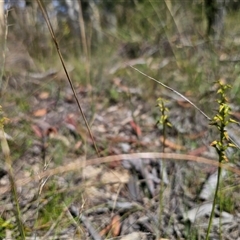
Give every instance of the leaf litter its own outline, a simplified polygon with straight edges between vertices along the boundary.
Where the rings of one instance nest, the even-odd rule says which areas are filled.
[[[30,107],[32,114],[28,112],[17,116],[11,115],[12,118],[17,117],[18,119],[11,127],[23,125],[27,122],[31,128],[31,133],[25,133],[21,127],[17,128],[14,133],[16,143],[21,134],[25,140],[31,139],[32,143],[28,146],[23,144],[23,150],[14,161],[15,179],[17,183],[33,176],[37,179],[44,170],[43,165],[47,164],[46,178],[49,175],[40,195],[41,206],[37,207],[35,199],[38,193],[39,182],[30,180],[18,185],[19,199],[26,225],[29,229],[33,229],[34,217],[37,211],[43,211],[56,196],[61,196],[63,202],[67,202],[67,196],[72,198],[67,208],[80,225],[82,239],[88,239],[90,234],[92,238],[99,239],[106,237],[119,237],[125,239],[153,239],[160,234],[176,239],[185,238],[186,221],[190,221],[193,228],[201,225],[200,236],[204,236],[205,223],[209,214],[207,201],[211,201],[211,188],[214,188],[216,165],[212,171],[202,163],[188,162],[176,162],[176,158],[166,161],[163,168],[162,158],[141,158],[141,156],[120,161],[113,158],[103,164],[97,164],[87,165],[83,168],[73,167],[71,171],[61,171],[48,175],[48,170],[55,169],[59,166],[65,166],[76,161],[85,162],[95,157],[89,136],[80,117],[68,87],[64,85],[59,95],[53,95],[47,91],[36,92],[36,99]],[[177,99],[170,99],[169,104],[171,122],[174,127],[168,130],[168,139],[163,141],[162,130],[157,128],[154,113],[157,110],[141,98],[141,90],[136,88],[134,90],[122,84],[121,79],[112,79],[119,92],[131,93],[133,108],[126,104],[119,102],[106,106],[100,97],[94,113],[90,111],[92,87],[81,87],[78,93],[90,123],[96,141],[99,146],[101,157],[124,153],[129,154],[141,152],[161,152],[164,143],[166,154],[190,153],[193,159],[199,156],[211,156],[213,160],[218,159],[216,155],[211,154],[208,124],[201,114],[193,109],[184,101]],[[2,174],[0,181],[1,203],[1,214],[9,220],[12,216],[12,208],[9,204],[9,193],[1,190],[7,189],[9,184],[6,174]],[[69,223],[61,224],[66,217],[60,216],[58,234],[62,237],[66,236],[73,238],[77,236],[77,230]],[[37,230],[39,236],[46,234],[50,237],[55,234],[54,229],[49,226],[50,222],[45,225],[41,222],[44,215],[40,214]],[[238,205],[234,213],[223,212],[223,224],[229,226],[240,219],[237,213]],[[219,213],[217,208],[215,220],[218,221]],[[158,219],[160,213],[162,220],[160,227]],[[159,206],[160,201],[163,206],[161,214]],[[227,227],[222,230],[230,234]],[[158,198],[162,190],[162,199]],[[57,204],[62,204],[59,199]],[[194,146],[190,145],[194,140]]]

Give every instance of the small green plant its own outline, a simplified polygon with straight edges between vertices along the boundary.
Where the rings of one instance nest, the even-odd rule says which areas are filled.
[[[220,210],[222,210],[230,213],[234,213],[235,205],[234,199],[232,194],[227,191],[221,191],[221,192],[218,197],[219,199]]]
[[[211,144],[215,149],[218,155],[219,159],[218,158],[219,163],[217,181],[214,197],[212,209],[210,217],[207,231],[206,240],[208,240],[211,228],[214,212],[217,200],[218,193],[220,189],[220,184],[222,168],[221,165],[222,164],[228,161],[227,157],[226,156],[226,150],[230,147],[237,147],[232,143],[230,143],[228,134],[226,130],[226,127],[231,123],[235,123],[237,122],[230,118],[230,112],[231,110],[227,100],[226,93],[226,92],[231,86],[224,83],[223,81],[219,80],[218,82],[219,88],[217,92],[220,95],[218,101],[217,99],[218,105],[218,110],[216,115],[211,119],[210,124],[211,125],[216,126],[217,129],[219,133],[219,138],[218,140],[214,140]]]
[[[6,231],[7,229],[11,229],[11,231],[14,227],[11,221],[12,220],[6,220],[1,217],[0,218],[0,239],[5,239]]]
[[[164,99],[160,98],[158,98],[157,101],[157,106],[159,107],[160,113],[161,113],[160,118],[157,123],[161,125],[162,125],[163,129],[163,152],[164,152],[166,136],[166,131],[168,127],[172,127],[172,125],[169,120],[168,115],[169,109],[165,106]]]
[[[157,123],[163,127],[163,139],[162,152],[166,151],[165,150],[165,143],[167,135],[167,129],[168,127],[172,127],[172,125],[169,120],[168,115],[169,110],[166,106],[165,104],[165,100],[161,98],[158,98],[157,101],[157,105],[160,111],[160,117]],[[162,219],[163,207],[163,197],[164,187],[164,183],[163,179],[162,179],[161,184],[161,186],[159,196],[159,227],[161,227]],[[162,178],[166,171],[166,167],[163,161],[161,164],[161,171]]]
[[[61,194],[57,193],[57,187],[54,182],[53,183],[49,183],[47,187],[48,189],[48,193],[45,199],[41,200],[44,202],[45,201],[46,203],[43,208],[40,209],[39,219],[38,220],[38,226],[51,224],[51,220],[52,220],[56,221],[60,214],[63,210],[62,208],[61,201],[63,200],[63,196]]]

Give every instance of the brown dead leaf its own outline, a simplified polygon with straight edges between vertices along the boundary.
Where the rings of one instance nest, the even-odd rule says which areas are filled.
[[[75,151],[76,150],[80,149],[80,148],[82,145],[83,144],[82,141],[77,141],[74,146]]]
[[[33,131],[37,136],[41,138],[41,137],[45,137],[47,136],[51,138],[52,137],[53,137],[58,134],[57,128],[55,127],[50,126],[48,123],[39,121],[36,123],[39,125],[33,124],[32,123],[31,127]]]
[[[111,222],[110,224],[105,227],[105,228],[101,230],[99,234],[101,235],[99,236],[103,236],[107,234],[111,229]]]
[[[115,215],[112,220],[111,225],[112,223],[112,233],[113,237],[115,237],[119,236],[120,231],[121,227],[121,220],[119,215]]]
[[[240,118],[240,112],[232,112],[231,115],[237,119],[239,122]]]
[[[107,233],[111,231],[112,232],[112,236],[115,237],[119,236],[120,231],[121,227],[120,217],[119,215],[115,215],[112,219],[109,225],[107,225],[104,229],[100,231],[100,235],[103,236],[107,234]]]
[[[140,137],[142,134],[140,126],[136,124],[132,119],[130,122],[129,122],[133,130],[134,134],[136,134],[137,137]]]
[[[33,115],[36,117],[41,117],[46,115],[47,113],[47,109],[45,108],[41,108],[43,109],[39,109],[33,112]]]
[[[31,125],[31,127],[36,136],[40,138],[43,137],[43,133],[40,127],[36,125]]]
[[[183,107],[184,108],[188,108],[192,107],[190,103],[186,101],[182,100],[178,100],[177,102],[179,106]]]
[[[160,140],[162,144],[164,142],[165,146],[166,146],[174,150],[185,150],[185,147],[181,145],[176,144],[173,142],[167,139],[165,139],[165,142],[164,139],[161,135]]]
[[[39,99],[44,100],[48,99],[49,97],[49,92],[43,91],[45,92],[42,92],[38,95]]]

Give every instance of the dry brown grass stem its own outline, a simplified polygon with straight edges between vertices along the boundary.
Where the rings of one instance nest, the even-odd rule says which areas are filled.
[[[66,65],[62,56],[57,39],[56,38],[54,31],[47,13],[41,0],[37,0],[37,2],[39,6],[47,25],[53,41],[55,45],[58,55],[63,67],[65,73],[72,91],[75,99],[77,103],[77,105],[82,116],[85,124],[87,128],[89,135],[92,141],[97,154],[100,156],[99,153],[97,146],[92,133],[85,115],[83,111],[79,100],[76,93],[73,83],[67,70]]]
[[[186,97],[174,89],[161,82],[154,78],[148,75],[136,68],[131,65],[127,65],[144,76],[150,79],[159,84],[163,87],[173,92],[189,103],[201,113],[204,117],[210,121],[212,119],[206,114],[198,107],[191,101]]]
[[[23,186],[33,181],[38,181],[44,178],[49,177],[54,175],[66,173],[72,171],[77,171],[87,166],[92,165],[98,165],[103,163],[107,163],[115,161],[120,161],[132,159],[159,159],[163,160],[184,161],[191,161],[211,165],[216,167],[220,167],[236,174],[240,175],[240,170],[235,167],[230,166],[227,164],[223,164],[211,159],[209,159],[202,157],[198,157],[190,155],[185,154],[171,153],[147,152],[142,153],[122,154],[92,159],[86,160],[84,156],[76,160],[75,161],[64,166],[60,166],[53,169],[50,169],[37,175],[30,177],[16,180],[17,187]],[[0,194],[4,194],[10,190],[10,186],[0,188]]]

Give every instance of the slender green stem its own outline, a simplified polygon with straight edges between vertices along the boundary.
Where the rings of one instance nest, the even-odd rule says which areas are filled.
[[[164,189],[163,191],[164,185],[163,178],[162,178],[161,183],[159,197],[159,228],[160,230],[162,225],[162,221],[163,205],[163,195]],[[165,149],[166,133],[166,124],[163,124],[163,143],[162,150],[164,153]],[[162,164],[161,165],[161,174],[162,176],[163,177],[165,164],[160,160]],[[160,235],[161,235],[161,230],[160,231]],[[160,237],[162,236],[158,236]]]
[[[227,133],[225,129],[227,125],[231,122],[236,122],[229,117],[230,108],[227,102],[227,99],[225,94],[227,89],[231,87],[230,86],[225,84],[220,81],[219,82],[219,90],[216,92],[221,95],[218,101],[219,105],[219,109],[218,112],[213,118],[210,124],[216,126],[219,132],[220,136],[219,140],[217,141],[218,140],[213,141],[211,145],[215,148],[219,157],[219,163],[218,170],[217,183],[214,196],[212,209],[209,221],[206,238],[204,239],[208,240],[209,238],[210,233],[216,205],[218,194],[220,188],[220,184],[222,169],[220,166],[227,159],[226,156],[225,152],[228,147],[234,147],[234,144],[229,144],[229,138]],[[221,217],[220,215],[219,228],[221,228]],[[221,230],[219,236],[221,240]],[[221,207],[220,210],[221,212]]]
[[[168,119],[168,117],[167,112],[169,111],[167,107],[165,106],[164,101],[163,99],[159,98],[158,101],[158,106],[160,110],[161,114],[161,115],[159,122],[157,122],[163,126],[163,136],[162,151],[164,154],[165,150],[165,143],[167,136],[167,127],[171,127],[172,126]],[[159,195],[159,234],[161,235],[161,230],[160,230],[162,225],[163,205],[164,205],[163,201],[164,183],[164,179],[165,163],[160,160],[162,164],[161,165],[161,174],[162,178]],[[160,237],[162,237],[161,236],[157,236]]]
[[[214,214],[215,210],[216,203],[217,201],[217,197],[220,185],[221,176],[222,170],[223,169],[219,166],[218,168],[217,183],[215,191],[214,196],[213,204],[210,217],[208,226],[207,233],[205,240],[208,240],[209,238],[210,233],[213,219]]]
[[[19,233],[20,233],[21,239],[25,240],[25,234],[24,227],[22,222],[20,206],[19,204],[15,181],[14,179],[14,175],[12,167],[12,161],[10,155],[10,151],[8,143],[6,139],[2,121],[3,121],[1,118],[0,123],[0,135],[2,151],[4,155],[5,159],[5,163],[8,173],[11,189],[12,194],[11,195],[13,202],[15,215]]]

